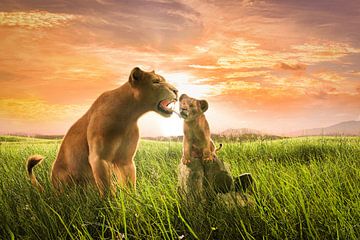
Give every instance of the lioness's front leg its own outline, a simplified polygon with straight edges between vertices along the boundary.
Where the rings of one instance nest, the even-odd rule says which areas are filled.
[[[132,125],[134,126],[129,126],[128,131],[123,137],[122,142],[119,147],[117,151],[117,156],[114,160],[114,172],[117,178],[118,184],[122,187],[128,186],[135,190],[136,190],[136,167],[133,159],[137,148],[139,137],[139,131],[137,125]]]
[[[111,188],[111,176],[112,166],[111,151],[113,146],[112,142],[108,141],[106,137],[101,136],[98,132],[93,131],[88,134],[89,154],[89,161],[95,182],[97,186],[102,197],[108,194],[112,194],[115,192]]]
[[[119,187],[124,187],[129,186],[135,190],[136,190],[136,168],[134,163],[133,162],[131,163],[126,165],[116,166],[114,168],[114,172],[117,178],[118,184],[121,186]]]
[[[111,169],[108,162],[104,159],[100,157],[97,153],[94,152],[89,154],[89,162],[91,166],[94,178],[97,186],[99,190],[102,197],[108,193],[112,193],[110,188],[111,182]]]

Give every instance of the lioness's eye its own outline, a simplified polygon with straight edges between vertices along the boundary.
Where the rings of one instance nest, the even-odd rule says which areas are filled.
[[[153,80],[153,83],[158,84],[156,83],[160,83],[160,80],[156,79],[157,80]]]

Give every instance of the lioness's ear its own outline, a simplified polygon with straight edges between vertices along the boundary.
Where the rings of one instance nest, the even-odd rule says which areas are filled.
[[[129,78],[129,80],[130,84],[134,85],[135,84],[140,80],[141,80],[142,76],[143,76],[143,72],[139,67],[135,67],[131,72]]]
[[[200,104],[200,107],[202,112],[206,112],[208,108],[208,102],[205,100],[199,100]]]

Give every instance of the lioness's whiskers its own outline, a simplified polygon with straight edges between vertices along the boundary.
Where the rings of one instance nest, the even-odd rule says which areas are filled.
[[[174,114],[175,113],[179,118],[182,118],[179,112],[178,112],[174,110],[172,110]]]

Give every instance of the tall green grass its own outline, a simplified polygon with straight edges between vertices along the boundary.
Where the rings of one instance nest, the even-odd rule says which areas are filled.
[[[0,145],[0,239],[100,239],[238,239],[360,239],[360,138],[328,138],[305,138],[264,141],[227,143],[219,153],[219,157],[229,164],[234,176],[247,172],[252,173],[257,185],[257,190],[250,200],[251,204],[243,206],[231,201],[217,200],[211,208],[187,202],[177,192],[177,166],[181,157],[181,142],[167,142],[141,141],[135,160],[138,172],[137,191],[133,192],[123,189],[118,191],[115,198],[100,199],[94,187],[90,186],[86,188],[76,187],[59,194],[52,190],[49,178],[49,172],[59,146],[59,141],[44,141],[24,139],[12,139],[12,143],[4,140]],[[32,188],[26,176],[25,159],[34,153],[43,155],[47,158],[35,170],[40,182],[46,190],[41,193]]]

